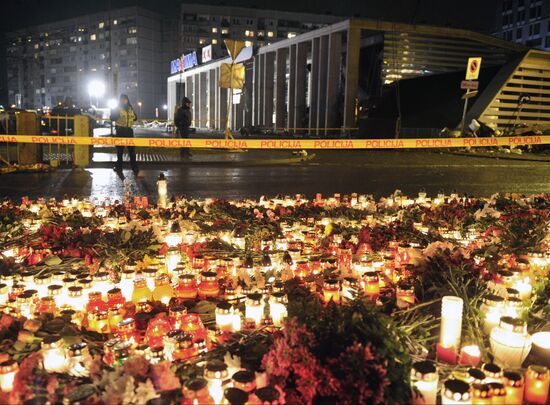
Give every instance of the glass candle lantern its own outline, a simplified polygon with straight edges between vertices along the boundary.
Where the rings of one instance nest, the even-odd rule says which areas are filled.
[[[229,302],[225,301],[220,301],[217,305],[215,311],[216,326],[222,331],[226,332],[233,330],[233,306]]]
[[[520,405],[523,403],[524,393],[524,380],[523,375],[519,373],[514,371],[507,371],[503,373],[504,379],[504,383],[506,391],[505,404],[510,405]]]
[[[358,289],[358,281],[356,277],[345,277],[342,282],[342,296],[347,300],[352,300],[356,296]]]
[[[12,392],[13,388],[14,379],[16,374],[19,369],[18,363],[14,360],[10,359],[0,363],[0,388],[2,392]]]
[[[163,344],[163,338],[172,328],[168,318],[166,317],[158,316],[151,320],[150,320],[147,326],[146,335],[145,333],[146,342],[151,348],[160,347],[162,348]]]
[[[83,294],[83,288],[80,286],[72,286],[68,288],[68,296],[66,300],[66,303],[69,308],[78,311],[82,311],[85,307],[86,302],[86,298]]]
[[[373,300],[375,300],[379,297],[380,293],[380,281],[378,273],[374,271],[369,271],[364,274],[365,294]]]
[[[549,393],[549,387],[550,375],[548,367],[532,365],[528,367],[525,378],[525,399],[528,403],[540,405],[547,404]]]
[[[329,278],[324,281],[322,290],[323,296],[323,302],[328,303],[331,301],[338,303],[340,302],[340,287],[338,279]]]
[[[56,306],[54,298],[49,296],[46,296],[41,298],[37,306],[37,312],[43,314],[55,314],[56,310]]]
[[[208,387],[208,381],[202,377],[197,379],[191,379],[187,381],[183,389],[184,398],[182,401],[181,405],[192,405],[211,404],[215,403],[214,398],[210,395]]]
[[[494,294],[488,294],[484,299],[480,309],[483,319],[483,329],[484,333],[488,335],[495,326],[498,326],[501,317],[504,316],[504,311],[505,305],[504,298]]]
[[[118,324],[117,332],[117,336],[121,342],[129,342],[134,345],[137,345],[140,341],[140,336],[137,330],[136,323],[133,318],[126,318]]]
[[[248,393],[238,388],[235,387],[225,388],[224,393],[223,400],[222,404],[233,405],[244,405],[248,403],[249,397]]]
[[[287,316],[287,310],[286,306],[288,301],[285,293],[281,292],[273,292],[269,298],[269,302],[270,314],[273,321],[274,326],[278,327],[282,326],[283,322]]]
[[[503,372],[501,367],[494,363],[484,363],[482,366],[482,371],[485,373],[486,377],[485,381],[486,383],[493,382],[499,382],[503,381]]]
[[[245,305],[245,319],[253,319],[257,327],[261,324],[261,321],[264,316],[264,303],[262,294],[258,293],[247,294],[247,299]]]
[[[159,273],[159,272],[158,268],[154,267],[150,267],[143,270],[142,274],[146,282],[147,286],[149,290],[153,291],[155,287],[155,280]],[[134,287],[135,289],[135,285],[134,283]]]
[[[210,394],[214,400],[216,404],[220,403],[223,396],[223,390],[222,385],[224,380],[228,379],[228,370],[227,365],[223,362],[214,360],[208,362],[205,369],[204,376],[208,383],[208,389]]]
[[[422,361],[413,363],[411,372],[412,396],[412,404],[415,405],[436,404],[436,400],[439,377],[437,369],[434,363],[430,361]]]
[[[442,298],[441,325],[439,347],[444,350],[450,350],[454,352],[454,357],[456,357],[460,342],[461,337],[462,321],[463,301],[461,298],[453,296],[446,296]]]
[[[124,305],[126,301],[124,297],[120,288],[113,288],[107,291],[107,305],[109,309],[114,309],[112,308],[120,307]]]
[[[338,268],[343,275],[347,275],[351,274],[352,260],[352,253],[351,249],[343,248],[338,248],[337,258]]]
[[[472,405],[492,405],[491,391],[491,387],[487,384],[474,383],[472,386]]]
[[[121,279],[118,285],[126,301],[132,301],[132,296],[134,288],[135,270],[128,268],[121,272]]]
[[[170,283],[169,277],[165,274],[162,274],[155,278],[155,287],[152,294],[154,301],[160,301],[167,306],[171,299],[174,295],[174,291]]]
[[[492,404],[498,405],[503,404],[505,403],[506,391],[506,389],[503,383],[499,382],[491,382],[487,384],[489,386],[492,402]]]
[[[520,298],[509,296],[505,304],[504,316],[506,316],[514,318],[519,318],[523,309],[523,303]]]
[[[478,345],[467,345],[462,347],[461,352],[459,358],[459,365],[477,366],[481,359],[481,353]]]
[[[109,329],[110,333],[116,333],[118,329],[118,325],[122,320],[123,322],[122,308],[119,304],[109,308],[108,313],[108,319]]]
[[[89,372],[88,367],[91,362],[91,358],[88,346],[85,342],[72,344],[68,347],[67,358],[67,369],[72,376],[79,377],[89,377]]]
[[[171,330],[162,336],[162,345],[164,352],[164,358],[168,361],[174,361],[174,353],[176,349],[178,336],[184,335],[184,332],[180,330]]]
[[[102,296],[101,292],[95,291],[88,293],[88,301],[86,305],[86,312],[90,313],[92,312],[105,311],[107,310],[107,306],[106,302],[102,300]]]
[[[39,297],[43,297],[47,296],[47,288],[51,283],[52,279],[50,274],[42,274],[34,276],[34,281],[36,288]]]
[[[532,350],[532,354],[533,354],[537,364],[547,366],[545,367],[550,367],[550,331],[545,331],[543,332],[537,332],[532,335],[532,344],[533,342]]]
[[[134,281],[134,286],[131,298],[131,301],[135,303],[150,301],[152,298],[152,293],[147,284],[146,280],[142,278],[136,278]]]
[[[491,332],[490,339],[491,348],[495,358],[495,362],[500,365],[506,367],[519,368],[531,350],[531,338],[527,331],[526,323],[520,319],[508,317],[502,317],[499,326],[494,328]]]
[[[256,388],[256,377],[254,371],[245,370],[241,370],[233,374],[232,378],[233,386],[242,390],[248,393],[253,392]]]
[[[471,400],[470,385],[462,380],[454,379],[450,379],[444,382],[441,395],[442,405],[451,405],[470,404]]]
[[[182,244],[183,240],[183,238],[180,225],[179,226],[179,221],[175,220],[171,223],[170,227],[170,231],[168,235],[166,237],[165,241],[169,248],[176,247]]]
[[[198,353],[195,349],[193,342],[193,336],[185,333],[181,333],[176,336],[175,341],[175,348],[174,352],[172,356],[175,361],[179,360],[184,361],[189,359],[197,355]]]
[[[207,333],[206,329],[203,324],[199,315],[197,314],[186,314],[183,319],[183,323],[181,329],[185,332],[192,335],[195,341],[201,339],[206,341],[207,337]]]
[[[177,266],[181,259],[181,254],[179,250],[179,249],[174,247],[174,248],[169,248],[165,255],[165,264],[168,274],[170,274],[171,275]]]
[[[43,359],[43,365],[45,370],[50,373],[62,373],[66,371],[67,365],[66,353],[65,351],[63,338],[58,335],[47,335],[41,343],[41,352]]]
[[[105,271],[101,271],[94,274],[92,279],[93,283],[92,290],[100,293],[103,297],[107,298],[107,293],[113,286],[111,281],[109,277],[109,273]]]
[[[201,273],[201,281],[198,287],[198,294],[201,299],[214,298],[218,296],[220,292],[220,288],[217,279],[217,275],[215,272],[205,271]]]
[[[195,276],[191,274],[184,274],[179,277],[178,283],[175,289],[175,293],[176,297],[181,298],[186,300],[188,299],[192,299],[196,298],[198,292],[195,280]]]
[[[486,376],[484,372],[480,369],[475,367],[470,367],[472,368],[469,368],[466,374],[466,378],[464,378],[465,381],[471,384],[482,384],[486,382]]]
[[[253,395],[251,395],[252,398],[256,397],[257,400],[252,399],[251,402],[254,403],[260,403],[264,405],[280,405],[280,395],[279,391],[275,388],[271,386],[266,386],[256,390]]]
[[[187,312],[187,308],[183,305],[172,305],[169,309],[168,318],[171,325],[173,329],[182,329],[183,324],[184,322],[184,318]]]
[[[121,366],[130,356],[130,351],[132,346],[131,342],[120,342],[116,344],[115,344],[113,348],[114,357],[114,361],[116,365]]]
[[[34,290],[26,290],[16,298],[16,305],[17,313],[21,316],[29,319],[33,317],[36,308],[35,301],[35,295]]]

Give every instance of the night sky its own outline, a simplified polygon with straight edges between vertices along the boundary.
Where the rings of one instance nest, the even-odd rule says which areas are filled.
[[[331,0],[212,0],[196,0],[189,3],[252,7],[256,8],[314,12],[322,14],[328,13],[345,16],[362,16],[387,20],[422,23],[469,28],[490,33],[494,25],[499,0]],[[108,0],[2,0],[2,17],[5,21],[0,25],[0,29],[6,31],[27,25],[40,23],[58,19],[73,17],[82,14],[108,9]],[[111,0],[113,8],[137,4],[158,11],[165,11],[174,15],[182,1],[176,0]]]

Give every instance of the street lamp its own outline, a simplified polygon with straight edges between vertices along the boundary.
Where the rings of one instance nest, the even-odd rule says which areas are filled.
[[[92,80],[88,85],[88,91],[90,99],[90,105],[92,102],[94,97],[96,99],[96,103],[98,107],[99,105],[99,100],[105,93],[106,88],[104,83],[98,80]]]

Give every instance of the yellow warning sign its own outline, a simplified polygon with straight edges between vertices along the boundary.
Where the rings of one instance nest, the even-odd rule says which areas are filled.
[[[222,63],[220,69],[220,74],[219,87],[223,88],[238,89],[242,89],[244,85],[245,72],[245,68],[243,64],[234,64]]]
[[[480,69],[482,58],[480,57],[470,57],[468,60],[467,68],[466,73],[466,80],[477,80],[479,76]]]

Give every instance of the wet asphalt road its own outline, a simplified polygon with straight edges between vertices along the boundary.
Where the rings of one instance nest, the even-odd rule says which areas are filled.
[[[69,195],[120,198],[126,189],[137,195],[146,195],[156,200],[156,179],[160,171],[165,171],[170,193],[191,197],[236,198],[282,195],[304,194],[311,197],[319,192],[326,195],[338,192],[344,194],[353,192],[379,195],[387,195],[397,189],[414,196],[420,189],[424,189],[432,196],[440,190],[453,191],[480,196],[488,196],[497,192],[550,193],[550,162],[515,161],[462,156],[424,151],[322,151],[312,160],[302,163],[274,163],[270,159],[292,158],[290,152],[284,151],[271,152],[259,151],[239,155],[238,159],[228,158],[226,153],[220,153],[212,159],[212,153],[196,152],[191,161],[178,164],[152,164],[142,165],[141,176],[136,178],[132,172],[125,170],[126,184],[110,168],[97,168],[81,170],[62,169],[49,173],[24,174],[20,173],[0,176],[0,196],[18,199],[25,194],[31,198]]]

